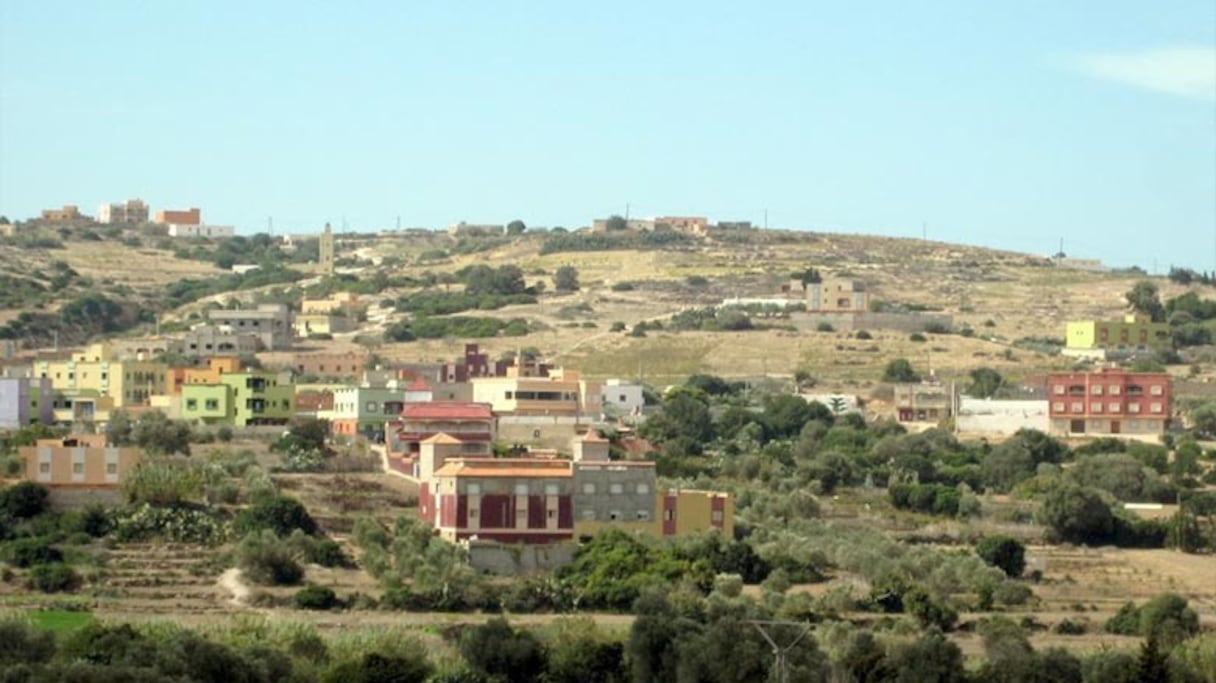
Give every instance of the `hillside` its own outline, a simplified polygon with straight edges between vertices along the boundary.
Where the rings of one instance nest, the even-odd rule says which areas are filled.
[[[1033,350],[1029,340],[1062,339],[1067,320],[1116,317],[1127,310],[1124,295],[1143,275],[1132,272],[1094,272],[1058,267],[1046,258],[983,248],[899,238],[779,231],[731,231],[651,246],[629,244],[598,251],[552,251],[552,235],[529,233],[513,238],[454,239],[443,233],[413,232],[339,236],[339,278],[330,283],[318,277],[310,258],[271,246],[262,252],[263,262],[284,268],[284,277],[298,280],[261,286],[225,273],[212,262],[182,256],[218,257],[221,248],[203,241],[181,245],[166,238],[121,234],[114,240],[83,240],[70,233],[59,250],[0,244],[0,276],[34,280],[42,289],[28,307],[0,309],[0,323],[24,313],[44,315],[79,297],[99,294],[142,313],[144,324],[128,322],[131,334],[151,332],[156,315],[167,330],[177,329],[202,316],[208,306],[276,301],[296,304],[307,292],[360,288],[371,307],[364,328],[333,340],[305,342],[305,349],[368,344],[385,360],[432,361],[450,358],[463,340],[450,337],[402,342],[382,341],[385,329],[410,316],[392,309],[393,299],[425,291],[460,291],[457,274],[472,266],[518,266],[530,286],[542,281],[545,288],[537,302],[457,314],[530,322],[528,334],[476,339],[495,356],[530,347],[550,361],[582,369],[589,377],[636,376],[658,384],[675,382],[691,373],[706,372],[730,377],[789,376],[800,369],[827,386],[868,386],[891,358],[908,357],[919,370],[952,379],[984,364],[1015,378],[1069,365],[1066,360]],[[719,304],[726,297],[772,297],[792,273],[809,269],[858,280],[885,306],[940,312],[953,317],[955,331],[971,329],[973,335],[929,334],[927,342],[912,342],[906,333],[877,330],[864,342],[845,332],[795,331],[783,320],[768,321],[772,328],[739,332],[648,330],[644,337],[627,334],[641,321],[664,321],[677,312]],[[555,293],[551,276],[562,265],[578,269],[579,292]],[[104,332],[89,328],[60,339],[61,344],[81,343]],[[199,285],[185,294],[166,294],[187,278]],[[1163,279],[1157,280],[1164,298],[1184,290]],[[55,287],[56,268],[68,268],[74,276]],[[44,335],[30,335],[27,346],[49,341]],[[623,323],[626,331],[611,332],[614,323]]]

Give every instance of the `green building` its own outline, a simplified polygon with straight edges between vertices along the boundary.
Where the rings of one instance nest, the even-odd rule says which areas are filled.
[[[209,424],[226,424],[240,426],[288,423],[294,414],[294,385],[290,383],[280,383],[278,373],[265,371],[249,371],[222,374],[219,384],[188,384],[182,386],[181,417],[186,420],[193,420]]]

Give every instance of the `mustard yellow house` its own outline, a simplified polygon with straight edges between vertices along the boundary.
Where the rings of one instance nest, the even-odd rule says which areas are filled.
[[[1120,321],[1079,321],[1066,323],[1066,352],[1075,355],[1091,355],[1103,357],[1110,351],[1141,351],[1169,349],[1172,344],[1171,332],[1168,323],[1156,323],[1143,316],[1127,315]]]
[[[102,343],[93,345],[65,360],[36,361],[32,369],[32,377],[50,379],[53,388],[55,421],[60,422],[79,420],[105,421],[103,414],[110,410],[146,405],[152,396],[166,393],[167,366],[160,362],[140,360],[119,360],[118,354],[110,345]]]

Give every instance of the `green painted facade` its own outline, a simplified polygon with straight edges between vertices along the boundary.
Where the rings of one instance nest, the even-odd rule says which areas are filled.
[[[181,416],[183,420],[198,421],[209,424],[234,424],[235,416],[231,387],[224,385],[187,384],[182,386],[181,397]]]
[[[277,372],[252,372],[226,373],[221,378],[221,383],[231,389],[234,412],[234,422],[238,427],[253,424],[283,424],[289,421],[294,414],[294,400],[295,388],[293,384],[287,383],[279,384]]]

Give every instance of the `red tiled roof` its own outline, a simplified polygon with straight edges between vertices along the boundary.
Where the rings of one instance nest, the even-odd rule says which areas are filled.
[[[493,413],[488,404],[461,402],[426,402],[420,403],[407,404],[401,412],[401,417],[405,419],[460,419],[479,420],[492,419]]]
[[[429,391],[430,387],[423,379],[419,378],[406,388],[406,391],[412,391],[410,392],[421,391]]]

